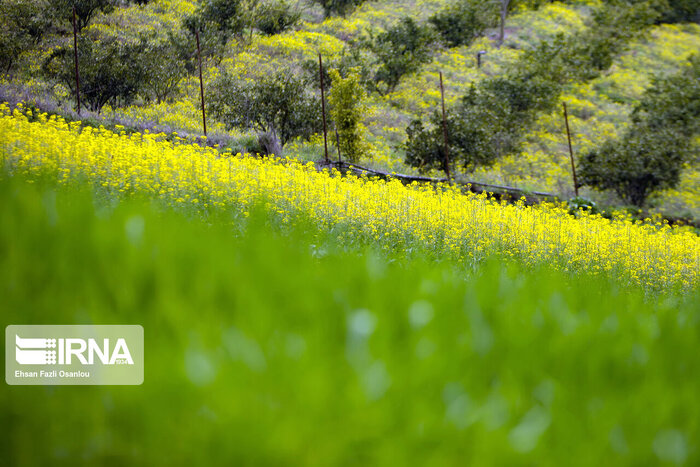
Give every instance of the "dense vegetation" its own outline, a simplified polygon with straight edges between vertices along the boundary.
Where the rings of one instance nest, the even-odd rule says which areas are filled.
[[[690,290],[697,285],[700,271],[697,267],[700,239],[691,228],[672,227],[658,219],[656,224],[638,225],[628,216],[620,215],[611,220],[585,210],[570,211],[566,206],[547,204],[530,208],[522,204],[502,205],[482,195],[464,194],[454,187],[406,186],[395,180],[389,182],[341,175],[337,170],[318,172],[311,163],[304,165],[292,159],[262,159],[189,144],[182,140],[168,141],[165,134],[116,134],[103,128],[81,130],[79,124],[35,112],[0,107],[0,159],[6,171],[39,179],[47,176],[68,182],[77,178],[107,189],[117,196],[129,193],[152,194],[175,206],[194,204],[205,211],[215,208],[233,209],[245,215],[250,206],[264,201],[271,210],[287,217],[293,226],[298,215],[308,219],[322,231],[328,229],[336,233],[338,243],[350,245],[370,243],[390,251],[420,249],[428,252],[435,258],[475,266],[494,253],[517,259],[524,265],[535,267],[546,264],[571,273],[599,273],[652,291],[667,288]]]
[[[172,211],[159,202],[118,199],[109,190],[72,181],[57,189],[53,181],[29,183],[3,175],[0,181],[0,313],[3,323],[140,323],[145,327],[146,372],[143,386],[32,387],[6,386],[0,389],[0,420],[6,429],[0,443],[4,461],[12,465],[60,464],[201,465],[277,465],[510,464],[582,465],[697,464],[700,370],[697,356],[700,311],[697,291],[683,297],[667,292],[650,301],[636,288],[579,273],[575,283],[550,269],[526,270],[501,258],[472,269],[363,248],[340,249],[332,232],[324,233],[299,221],[294,228],[274,211],[251,209],[249,218],[236,217],[237,210],[214,209],[199,223],[200,211],[190,204]]]
[[[700,45],[697,2],[625,1],[551,3],[534,1],[423,1],[414,3],[341,1],[323,2],[186,0],[141,2],[81,1],[76,3],[84,99],[90,109],[118,120],[184,133],[199,132],[195,34],[200,36],[210,114],[210,131],[233,134],[219,140],[238,150],[292,155],[303,159],[320,158],[318,111],[297,98],[319,93],[318,70],[313,66],[316,52],[324,54],[326,86],[332,85],[328,69],[337,69],[344,80],[354,72],[364,88],[366,110],[354,139],[365,150],[350,149],[366,165],[408,172],[446,170],[440,115],[430,117],[440,107],[435,71],[442,68],[446,77],[449,149],[457,178],[519,186],[569,197],[574,189],[564,156],[560,101],[570,102],[575,149],[590,167],[592,154],[610,154],[594,164],[605,180],[593,180],[583,194],[605,204],[632,204],[678,216],[698,217],[697,168],[697,132],[675,145],[682,157],[662,157],[673,176],[648,184],[643,196],[631,196],[616,188],[625,177],[659,179],[646,165],[607,178],[606,162],[615,157],[628,158],[611,141],[631,139],[622,133],[654,70],[658,81],[686,66],[688,55]],[[69,106],[74,96],[70,2],[51,2],[48,11],[27,0],[3,0],[5,26],[0,42],[2,65],[8,74],[5,97],[27,96],[50,109]],[[271,86],[256,95],[288,107],[284,117],[272,116],[250,97],[242,110],[233,95],[255,95],[254,87],[274,73],[305,86]],[[652,64],[625,64],[628,55],[648,57]],[[473,62],[478,51],[485,65],[478,69]],[[342,138],[329,138],[333,146],[346,144]],[[277,126],[285,126],[284,135],[277,135]],[[331,122],[331,135],[338,122]]]
[[[0,315],[6,324],[141,324],[145,330],[145,380],[142,386],[26,387],[4,385],[0,390],[0,454],[8,465],[700,465],[700,363],[700,237],[696,228],[675,224],[660,215],[700,219],[700,57],[698,0],[571,0],[565,3],[536,0],[298,0],[0,0]],[[535,195],[507,201],[463,189],[469,180],[554,192],[562,201],[531,203]],[[351,164],[434,177],[449,173],[451,183],[402,183],[393,175],[374,179],[323,160],[326,153]],[[574,188],[561,111],[567,102],[580,185]],[[78,113],[74,60],[77,55],[81,81]],[[207,134],[203,136],[202,107],[207,111]],[[321,113],[323,84],[327,119]],[[74,10],[77,48],[72,38]]]

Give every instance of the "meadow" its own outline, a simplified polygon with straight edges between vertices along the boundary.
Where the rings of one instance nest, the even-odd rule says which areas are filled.
[[[367,157],[359,162],[366,166],[412,174],[417,172],[404,162],[405,129],[413,118],[422,118],[439,109],[440,96],[437,72],[442,71],[445,77],[446,102],[449,110],[472,85],[486,78],[500,75],[528,49],[559,34],[572,35],[585,30],[596,1],[549,2],[537,9],[517,8],[509,17],[505,42],[500,48],[493,39],[492,30],[469,46],[435,48],[431,62],[403,78],[395,90],[384,96],[370,94],[367,98],[367,110],[363,117],[369,151]],[[382,1],[365,3],[345,17],[323,18],[318,6],[303,6],[301,21],[293,28],[270,37],[254,32],[245,40],[233,39],[227,45],[221,58],[204,62],[204,88],[209,90],[222,72],[229,72],[242,79],[254,80],[283,67],[302,74],[320,51],[328,63],[337,63],[355,42],[387,29],[406,14],[423,21],[448,2],[432,0],[409,2]],[[561,99],[569,104],[574,150],[577,155],[593,149],[609,138],[619,136],[629,124],[629,114],[656,73],[671,74],[700,46],[700,27],[694,23],[654,25],[625,47],[605,74],[589,81],[568,85]],[[483,167],[467,177],[473,181],[514,186],[527,190],[548,191],[565,200],[574,196],[562,117],[560,109],[550,114],[540,115],[528,134],[521,152],[501,159],[493,167]],[[100,114],[91,117],[130,126],[194,136],[202,134],[198,80],[193,74],[181,82],[174,97],[162,102],[140,100],[127,107],[106,106]],[[85,33],[97,37],[116,37],[131,41],[143,33],[163,34],[169,30],[179,31],[181,21],[196,10],[196,2],[191,0],[155,0],[143,5],[130,5],[109,14],[97,14]],[[53,48],[29,52],[22,58],[27,66],[12,79],[1,82],[10,89],[22,83],[19,89],[7,93],[60,108],[66,116],[72,113],[70,92],[65,85],[48,82],[42,77],[40,65]],[[699,173],[696,159],[685,164],[679,187],[654,195],[649,206],[649,212],[691,219],[700,217]],[[223,124],[209,117],[209,136],[228,145],[234,152],[243,151],[255,134],[244,130],[226,131]],[[289,144],[283,155],[304,161],[317,160],[323,155],[323,140],[318,136],[308,141],[298,140]],[[604,205],[620,204],[614,196],[583,187],[582,195]],[[484,50],[482,68],[476,68],[476,53]]]
[[[77,181],[60,184],[3,173],[0,183],[0,316],[5,324],[140,323],[145,328],[146,376],[142,386],[4,386],[0,392],[1,452],[7,465],[390,465],[694,465],[698,463],[700,365],[696,359],[700,317],[698,293],[662,293],[652,300],[636,287],[582,273],[575,281],[550,267],[525,268],[497,256],[471,270],[420,255],[409,258],[373,247],[344,248],[330,232],[313,236],[317,226],[300,222],[293,229],[273,212],[258,206],[244,219],[227,209],[205,219],[190,208],[173,209],[157,199],[136,195],[115,199],[107,189]]]
[[[332,231],[340,243],[374,243],[389,251],[427,251],[436,258],[474,267],[493,254],[520,260],[526,266],[549,264],[573,275],[580,272],[599,273],[653,291],[668,288],[691,289],[697,286],[700,257],[700,239],[691,227],[671,227],[663,221],[645,223],[621,216],[611,220],[579,209],[572,214],[565,205],[547,204],[534,207],[494,202],[485,195],[463,194],[451,186],[404,186],[398,180],[383,181],[342,175],[334,170],[318,171],[312,163],[303,164],[293,159],[262,158],[219,152],[214,148],[165,140],[164,134],[118,134],[103,128],[81,127],[79,122],[68,123],[56,116],[5,106],[0,108],[0,154],[5,171],[41,178],[47,174],[60,182],[81,179],[110,191],[116,196],[132,193],[147,194],[161,198],[170,204],[194,206],[205,213],[219,209],[235,210],[244,218],[250,206],[263,202],[282,219],[293,226],[299,218],[310,219],[320,231]]]
[[[355,175],[322,164],[324,141],[318,133],[288,141],[279,155],[256,155],[259,133],[208,116],[208,136],[202,136],[199,77],[188,69],[170,97],[156,99],[145,91],[112,100],[98,111],[75,112],[71,87],[45,70],[51,54],[72,40],[64,23],[56,23],[47,35],[19,55],[12,71],[0,76],[0,317],[3,324],[138,324],[145,329],[145,377],[141,386],[4,386],[0,390],[0,465],[162,465],[333,466],[386,465],[483,466],[700,465],[700,239],[696,225],[668,220],[700,218],[700,174],[696,159],[687,158],[678,187],[655,194],[643,210],[622,208],[616,196],[582,187],[581,193],[609,211],[579,205],[574,196],[560,103],[568,103],[576,155],[594,149],[631,126],[631,114],[658,73],[674,74],[700,46],[700,26],[695,23],[653,24],[620,48],[610,67],[592,78],[564,84],[556,110],[537,113],[519,151],[465,176],[474,181],[554,193],[554,200],[531,205],[526,197],[508,202],[443,183],[412,183]],[[504,74],[536,45],[588,31],[600,0],[572,0],[568,2],[525,2],[509,13],[503,45],[491,27],[469,45],[431,44],[431,58],[386,93],[365,89],[360,131],[366,151],[357,164],[394,173],[419,174],[405,162],[406,126],[415,118],[427,119],[440,106],[439,71],[444,73],[447,111],[452,113],[471,86]],[[447,4],[446,0],[368,1],[346,15],[325,17],[318,3],[299,1],[300,20],[279,34],[267,35],[253,26],[219,44],[218,55],[204,55],[203,84],[208,99],[225,73],[235,77],[235,84],[253,83],[282,70],[304,77],[304,92],[314,95],[319,52],[330,68],[338,67],[352,50],[408,16],[422,23]],[[162,45],[169,33],[187,35],[183,21],[199,10],[195,0],[121,2],[112,12],[96,13],[80,37],[104,45]]]

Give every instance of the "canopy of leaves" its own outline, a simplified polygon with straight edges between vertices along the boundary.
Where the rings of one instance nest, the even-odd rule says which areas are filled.
[[[209,107],[211,112],[229,128],[253,129],[261,133],[261,143],[265,146],[268,153],[278,154],[282,147],[293,138],[299,137],[308,138],[322,128],[320,98],[308,91],[304,81],[287,70],[281,70],[274,74],[266,75],[255,80],[241,80],[224,72],[213,85],[210,92]]]
[[[76,16],[76,26],[79,32],[88,25],[96,13],[100,12],[109,13],[113,11],[115,7],[121,3],[120,0],[49,0],[58,17],[67,22],[72,24],[73,16],[73,8],[75,8]]]
[[[476,38],[484,34],[486,29],[495,26],[497,19],[497,9],[495,3],[483,0],[459,0],[447,6],[430,17],[429,21],[434,27],[448,46],[453,47],[468,45]]]
[[[9,72],[18,58],[22,53],[31,49],[38,43],[51,24],[51,18],[47,2],[43,0],[0,0],[0,72]]]
[[[404,17],[398,24],[373,38],[368,45],[370,49],[376,56],[377,61],[374,79],[377,89],[381,93],[387,93],[394,90],[403,76],[418,71],[422,65],[432,61],[432,45],[436,39],[434,31],[429,27],[418,23],[409,17]]]
[[[334,14],[338,15],[343,16],[351,12],[358,6],[362,4],[364,0],[313,0],[315,3],[320,4],[324,11],[325,16],[328,17]]]
[[[137,94],[146,74],[143,65],[147,59],[141,55],[143,48],[139,43],[124,42],[114,37],[97,40],[82,35],[78,42],[78,59],[80,67],[81,98],[92,111],[99,112],[105,104],[129,104]],[[75,93],[75,82],[73,48],[69,46],[56,49],[47,60],[43,68],[46,74],[62,83]]]
[[[244,31],[254,23],[255,11],[258,4],[258,0],[203,0],[199,4],[193,15],[186,17],[183,22],[183,26],[193,34],[197,29],[200,33],[209,30],[216,33],[221,43],[224,44],[233,36],[241,36]]]
[[[662,0],[663,9],[663,13],[660,19],[661,22],[672,23],[691,22],[700,23],[700,0]]]
[[[330,113],[338,133],[338,143],[340,151],[343,157],[351,162],[356,162],[367,153],[367,148],[364,142],[364,129],[361,123],[366,109],[363,103],[365,92],[360,82],[360,78],[357,72],[352,72],[344,79],[337,70],[332,69],[328,72],[332,81],[332,85],[329,95]]]
[[[271,35],[280,33],[290,28],[296,24],[301,17],[301,11],[292,6],[285,0],[272,0],[274,1],[259,5],[256,11],[254,22],[255,27],[264,34]]]
[[[642,207],[652,193],[677,186],[684,162],[698,161],[698,146],[695,139],[700,132],[700,59],[696,56],[678,73],[669,77],[657,78],[634,111],[632,116],[633,124],[619,140],[607,140],[598,150],[587,153],[579,161],[580,182],[600,190],[612,190],[625,202]]]

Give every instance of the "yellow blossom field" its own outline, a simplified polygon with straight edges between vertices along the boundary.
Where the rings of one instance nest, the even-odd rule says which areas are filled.
[[[61,118],[3,105],[0,109],[0,156],[4,170],[29,176],[42,176],[48,173],[64,182],[80,178],[118,195],[124,193],[144,193],[158,196],[170,204],[192,206],[202,210],[229,209],[245,215],[251,206],[263,203],[286,223],[300,216],[310,219],[321,229],[333,229],[341,242],[369,241],[387,249],[404,249],[416,244],[437,257],[450,259],[468,266],[494,255],[516,258],[526,265],[552,264],[565,271],[608,274],[627,282],[651,289],[674,287],[688,289],[698,285],[700,265],[700,238],[690,229],[658,224],[634,222],[621,218],[612,220],[580,212],[574,217],[562,206],[547,204],[534,207],[500,204],[483,196],[461,193],[450,187],[406,186],[395,180],[387,181],[345,176],[334,170],[317,171],[313,164],[304,164],[292,159],[262,158],[224,153],[180,140],[166,141],[164,134],[118,134],[103,128],[82,127],[79,122],[68,123]]]

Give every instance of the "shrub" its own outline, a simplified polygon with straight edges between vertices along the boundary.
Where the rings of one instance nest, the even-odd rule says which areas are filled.
[[[423,64],[430,62],[432,57],[431,46],[435,40],[435,34],[430,27],[419,24],[409,17],[404,17],[397,25],[379,34],[369,42],[369,48],[375,54],[377,62],[374,78],[376,90],[382,94],[392,92],[404,75],[418,71]]]
[[[195,30],[204,31],[209,30],[217,36],[221,44],[226,44],[231,37],[235,36],[242,37],[245,30],[253,24],[258,0],[203,0],[198,6],[194,13],[183,20],[183,27],[194,34]]]
[[[307,138],[321,129],[320,98],[308,91],[303,81],[287,70],[283,70],[271,75],[266,75],[254,81],[244,81],[224,73],[215,81],[210,92],[209,107],[212,113],[229,128],[239,127],[258,131],[260,144],[265,148],[267,153],[280,155],[284,145],[292,139],[298,137]]]
[[[323,8],[325,16],[328,17],[334,14],[344,16],[349,13],[353,10],[358,6],[362,4],[364,0],[314,0],[314,2],[318,4]]]
[[[99,112],[106,103],[116,106],[120,104],[128,105],[137,94],[144,79],[144,64],[148,60],[141,55],[142,49],[141,44],[123,42],[116,38],[96,40],[83,36],[78,40],[78,53],[80,68],[81,98],[92,111]],[[73,49],[72,46],[57,48],[47,60],[43,68],[45,73],[65,85],[75,94],[75,83]]]
[[[255,19],[255,27],[264,34],[271,35],[280,33],[294,26],[299,20],[301,16],[301,12],[293,7],[285,0],[274,0],[273,2],[264,4],[257,8]]]
[[[496,14],[494,4],[481,0],[458,0],[434,14],[429,20],[441,36],[443,41],[450,47],[455,47],[463,45],[468,45],[476,38],[483,35],[484,31],[495,24]]]
[[[669,77],[656,79],[632,114],[633,125],[619,140],[607,140],[598,150],[587,153],[579,160],[581,183],[602,190],[613,190],[624,202],[642,207],[652,193],[678,185],[683,164],[697,158],[698,148],[695,137],[700,131],[700,59],[696,56],[678,73]]]
[[[0,72],[7,72],[11,70],[20,54],[30,49],[40,41],[46,30],[50,27],[51,21],[48,12],[48,4],[42,0],[37,1],[25,0],[0,0]]]
[[[179,54],[179,50],[173,34],[170,34],[166,37],[156,37],[155,34],[142,37],[140,42],[141,48],[140,52],[144,58],[141,64],[143,68],[143,79],[141,87],[144,92],[145,99],[154,99],[159,103],[167,100],[173,96],[177,90],[180,83],[187,73],[186,60]]]
[[[365,93],[360,83],[360,79],[357,72],[350,73],[347,78],[342,78],[338,70],[329,70],[332,85],[329,95],[330,113],[338,133],[338,144],[342,156],[351,162],[356,162],[367,153],[367,147],[363,140],[364,129],[361,123],[365,108],[363,101]]]
[[[116,6],[120,4],[120,0],[49,0],[58,17],[72,24],[73,14],[73,7],[75,7],[76,15],[76,26],[79,32],[88,25],[96,13],[100,12],[109,13],[113,11]]]

